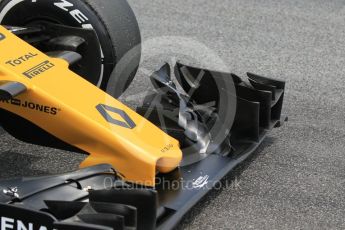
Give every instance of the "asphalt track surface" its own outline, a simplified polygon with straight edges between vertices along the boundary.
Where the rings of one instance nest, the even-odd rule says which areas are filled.
[[[288,81],[284,111],[291,119],[281,128],[274,130],[253,156],[229,175],[222,183],[229,185],[212,192],[185,217],[178,229],[345,229],[345,157],[345,124],[344,120],[345,106],[345,79],[345,44],[344,40],[345,2],[338,0],[330,1],[316,0],[312,1],[258,0],[175,0],[171,1],[157,0],[129,0],[137,16],[142,32],[144,47],[143,63],[134,82],[124,96],[123,100],[134,105],[142,98],[142,93],[151,87],[146,75],[165,61],[171,62],[178,60],[242,74],[248,71]],[[84,156],[77,154],[29,145],[17,141],[3,132],[0,139],[0,178],[19,176],[50,174],[68,171],[75,169]],[[219,60],[226,64],[219,64]]]

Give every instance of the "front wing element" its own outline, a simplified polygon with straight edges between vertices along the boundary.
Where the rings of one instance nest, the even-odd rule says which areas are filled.
[[[148,189],[123,182],[112,169],[110,165],[99,165],[68,174],[34,179],[0,181],[0,215],[7,224],[23,224],[27,226],[31,223],[37,226],[46,226],[48,230],[55,229],[137,229],[142,230],[158,229],[165,230],[174,228],[188,211],[212,189],[223,185],[221,179],[239,164],[251,156],[273,128],[281,126],[287,118],[281,115],[286,83],[252,74],[248,74],[248,82],[233,74],[223,73],[189,66],[177,63],[173,70],[181,86],[179,90],[171,78],[169,65],[165,65],[154,74],[151,79],[157,91],[148,97],[142,107],[138,108],[139,113],[149,115],[148,119],[179,140],[185,155],[180,167],[167,174],[158,174],[156,187]],[[213,126],[219,127],[218,121],[223,125],[229,125],[220,142],[216,137],[217,132],[212,131]],[[190,158],[196,150],[199,157],[192,162]],[[208,101],[215,101],[211,106],[202,106]],[[233,120],[227,119],[230,113]],[[223,90],[233,88],[231,92]],[[36,220],[41,216],[41,221]]]

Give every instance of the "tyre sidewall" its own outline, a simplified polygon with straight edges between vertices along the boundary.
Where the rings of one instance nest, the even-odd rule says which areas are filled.
[[[95,12],[86,4],[80,0],[35,0],[37,1],[29,0],[2,0],[0,3],[0,24],[22,26],[26,25],[38,19],[50,21],[54,23],[58,23],[69,26],[84,28],[93,28],[97,35],[102,53],[102,70],[99,77],[92,79],[88,79],[92,83],[99,86],[106,87],[108,79],[116,63],[115,49],[109,49],[109,47],[113,47],[109,34],[102,22]]]

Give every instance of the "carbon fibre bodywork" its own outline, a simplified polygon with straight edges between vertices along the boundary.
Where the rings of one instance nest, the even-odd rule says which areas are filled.
[[[31,223],[35,226],[44,226],[48,229],[173,229],[188,211],[233,169],[255,152],[258,147],[273,128],[280,126],[288,119],[281,114],[283,103],[285,86],[284,82],[248,73],[248,80],[244,81],[237,75],[193,67],[177,63],[173,68],[178,84],[171,77],[171,68],[166,64],[150,77],[156,89],[155,93],[146,97],[144,105],[137,108],[137,112],[145,117],[180,142],[184,157],[179,168],[167,174],[157,174],[156,187],[150,188],[124,182],[110,165],[99,165],[68,174],[38,178],[11,180],[0,182],[0,216],[5,216],[8,224],[23,223],[26,227]]]

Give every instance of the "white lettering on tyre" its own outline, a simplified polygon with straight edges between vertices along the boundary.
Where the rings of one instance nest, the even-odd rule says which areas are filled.
[[[63,10],[68,12],[69,10],[66,8],[71,7],[75,6],[71,3],[65,0],[61,0],[61,2],[58,2],[54,3],[54,5]]]
[[[66,0],[60,0],[60,2],[55,2],[54,5],[63,10],[70,13],[69,14],[80,24],[82,24],[87,21],[88,21],[88,18],[78,9],[71,8],[73,9],[70,8],[74,6],[74,5]]]

